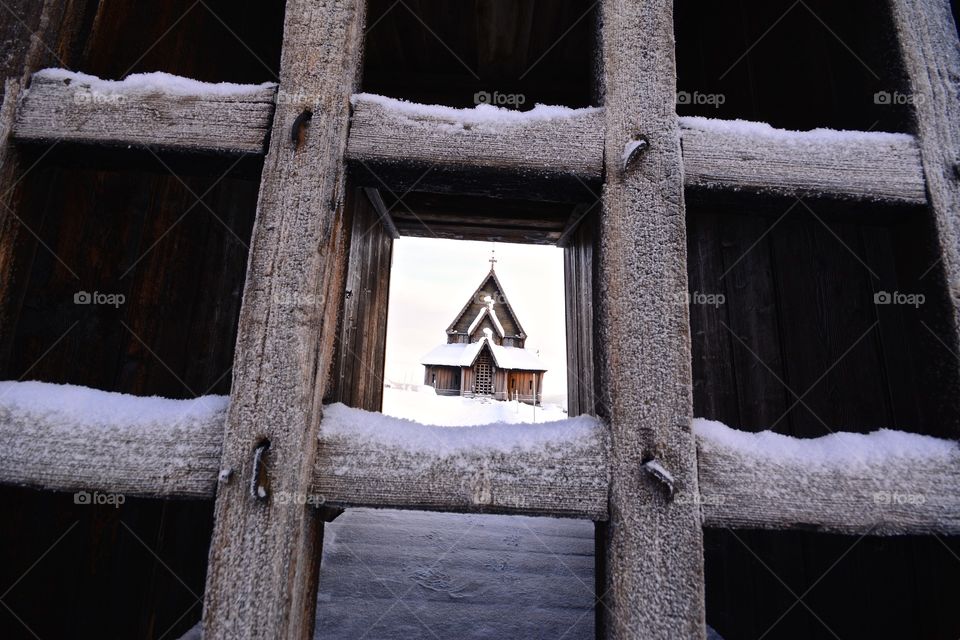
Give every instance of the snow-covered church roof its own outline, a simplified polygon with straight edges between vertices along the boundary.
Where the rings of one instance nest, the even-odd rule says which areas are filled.
[[[500,368],[506,369],[536,371],[547,371],[546,367],[535,353],[526,349],[514,347],[508,347],[495,344],[488,336],[469,344],[463,343],[443,344],[436,347],[421,358],[421,364],[426,365],[455,366],[469,367],[473,364],[485,344],[489,348],[496,364]]]

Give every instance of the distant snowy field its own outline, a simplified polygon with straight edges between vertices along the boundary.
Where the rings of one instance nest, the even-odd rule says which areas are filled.
[[[568,417],[564,409],[554,404],[535,407],[526,404],[456,396],[439,396],[428,386],[409,385],[409,389],[386,387],[384,391],[383,408],[382,412],[386,415],[413,420],[426,424],[442,426],[467,426],[497,422],[516,423],[539,423],[566,419]]]

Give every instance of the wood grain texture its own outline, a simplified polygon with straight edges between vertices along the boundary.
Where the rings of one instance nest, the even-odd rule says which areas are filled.
[[[63,492],[86,491],[148,497],[210,499],[214,494],[219,468],[225,411],[212,414],[204,424],[175,425],[160,420],[134,429],[122,428],[118,425],[89,425],[49,421],[43,412],[25,415],[0,404],[0,439],[4,444],[4,463],[0,467],[0,483]]]
[[[607,516],[607,454],[602,438],[560,442],[536,453],[510,453],[477,451],[465,454],[445,456],[426,452],[416,453],[396,447],[376,445],[343,437],[331,437],[322,439],[311,492],[333,506],[367,506],[483,513],[510,513],[605,520]]]
[[[705,637],[704,581],[701,519],[698,506],[671,499],[670,490],[641,467],[654,458],[673,476],[675,492],[697,492],[696,451],[690,425],[692,408],[690,340],[687,304],[686,243],[682,165],[678,121],[675,111],[675,70],[672,2],[661,0],[640,3],[627,0],[605,0],[602,6],[602,37],[605,97],[605,155],[606,179],[600,223],[599,282],[600,411],[609,419],[611,434],[610,467],[610,510],[606,541],[605,636],[616,640],[629,638],[688,639]],[[621,160],[626,145],[645,136],[649,149],[625,169]]]
[[[389,213],[378,211],[373,198],[368,197],[373,190],[353,189],[346,199],[351,218],[350,250],[334,365],[326,402],[342,402],[352,407],[373,411],[381,411],[384,385],[383,377],[393,239],[384,221],[389,218]]]
[[[930,205],[933,213],[939,239],[942,264],[954,310],[954,333],[960,332],[960,150],[960,44],[950,2],[943,0],[890,0],[891,12],[915,110],[915,124]]]
[[[838,140],[828,141],[811,136],[809,140],[788,141],[760,135],[733,134],[689,128],[681,128],[685,187],[750,191],[792,196],[813,196],[895,203],[926,204],[926,193],[918,146],[914,140]]]
[[[575,175],[584,179],[598,178],[602,170],[602,113],[594,111],[573,117],[492,125],[463,123],[442,116],[401,113],[389,109],[378,102],[355,97],[347,155],[350,160],[368,162],[405,162],[429,167],[470,169],[477,167],[524,173]]]
[[[698,437],[700,494],[696,501],[703,507],[704,526],[724,528],[769,529],[805,529],[855,535],[960,534],[960,445],[949,460],[916,458],[899,460],[886,464],[828,470],[786,459],[777,460],[718,445]]]
[[[233,153],[263,153],[274,107],[275,88],[267,87],[248,95],[219,96],[214,94],[180,95],[155,91],[126,91],[113,94],[102,92],[81,81],[67,81],[35,74],[19,105],[12,135],[18,140],[44,142],[60,140],[112,146],[141,145],[157,149]]]
[[[322,526],[315,509],[304,502],[313,475],[324,392],[331,366],[347,256],[343,206],[345,171],[342,157],[346,144],[349,98],[356,80],[364,19],[364,3],[357,0],[292,0],[287,2],[279,90],[298,99],[282,101],[277,108],[263,173],[235,355],[231,406],[226,426],[221,467],[233,469],[237,481],[219,484],[204,606],[204,638],[309,638],[313,631]],[[249,490],[254,467],[253,451],[267,440],[271,446],[263,461],[269,486],[265,499],[253,499]]]

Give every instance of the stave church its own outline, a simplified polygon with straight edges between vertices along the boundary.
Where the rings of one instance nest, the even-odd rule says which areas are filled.
[[[527,336],[514,311],[495,272],[496,257],[490,257],[490,270],[446,329],[447,342],[439,345],[422,357],[421,363],[425,368],[424,383],[434,387],[438,395],[486,396],[498,400],[517,400],[530,404],[539,404],[542,397],[542,385],[546,369],[537,354],[524,348]]]

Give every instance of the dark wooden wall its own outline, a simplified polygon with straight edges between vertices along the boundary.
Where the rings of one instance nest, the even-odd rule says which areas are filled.
[[[707,3],[690,0],[675,0],[675,26],[677,46],[678,91],[690,94],[690,100],[677,106],[679,115],[695,115],[716,118],[739,118],[770,123],[777,127],[804,130],[819,127],[860,130],[909,131],[909,105],[893,98],[894,92],[906,93],[905,83],[886,3],[873,0],[850,0],[841,3],[828,0],[719,0]],[[693,94],[724,97],[720,104],[701,98],[698,105]],[[876,92],[891,93],[890,104],[875,101]]]
[[[890,209],[861,204],[832,204],[747,198],[705,202],[694,193],[688,203],[689,261],[695,414],[750,431],[767,428],[798,437],[817,437],[836,430],[867,431],[885,427],[945,437],[957,437],[959,426],[956,350],[948,320],[947,301],[929,214],[923,209]],[[761,637],[796,600],[780,581],[799,595],[813,588],[806,600],[817,616],[798,604],[765,638],[835,638],[871,638],[888,637],[957,638],[960,622],[949,603],[960,596],[960,540],[934,537],[859,538],[812,533],[706,530],[707,620],[729,640]],[[881,291],[923,294],[926,302],[918,307],[874,304],[874,296]],[[837,565],[818,582],[835,561]]]
[[[13,285],[11,323],[3,326],[4,352],[0,364],[3,379],[25,379],[74,384],[127,393],[185,398],[212,393],[227,394],[249,241],[257,195],[256,180],[182,175],[184,185],[159,171],[116,171],[42,166],[22,181],[21,217],[39,237],[32,242],[23,233],[17,249],[19,271],[7,275]],[[0,530],[0,565],[4,584],[11,584],[65,531],[67,536],[11,592],[5,601],[40,637],[93,634],[115,637],[159,637],[185,613],[176,630],[199,618],[200,606],[194,595],[202,595],[212,515],[212,503],[129,499],[121,509],[73,505],[72,496],[5,488],[0,489],[8,509]],[[81,291],[120,294],[126,298],[120,307],[74,305],[74,295]],[[6,609],[0,611],[0,626],[4,637],[32,637]],[[191,193],[206,194],[199,205]],[[59,615],[49,615],[54,602]]]
[[[386,231],[376,211],[362,189],[350,189],[346,202],[346,211],[351,229],[349,240],[350,248],[339,333],[332,372],[333,378],[326,402],[343,402],[347,405],[372,411],[380,411],[382,407],[384,366],[390,275],[393,241]]]
[[[363,75],[363,90],[422,103],[473,107],[475,94],[482,91],[524,96],[523,110],[532,108],[535,103],[564,104],[573,107],[589,106],[591,97],[593,52],[596,46],[594,24],[597,5],[583,0],[543,0],[505,3],[497,0],[468,0],[452,3],[441,0],[412,0],[399,4],[386,0],[371,0],[368,12],[370,28],[366,41],[366,54]]]
[[[4,307],[0,332],[0,374],[5,379],[29,379],[76,384],[125,393],[186,398],[208,393],[228,394],[237,320],[258,189],[259,161],[164,155],[162,162],[145,150],[95,152],[59,143],[55,148],[20,148],[17,155],[24,175],[13,199],[20,222],[5,219],[0,227],[0,286]],[[5,513],[0,530],[0,584],[11,588],[0,611],[0,636],[6,638],[71,637],[175,638],[199,619],[212,521],[212,503],[129,499],[121,508],[74,505],[72,496],[3,487]],[[261,82],[275,79],[282,34],[283,3],[214,0],[199,4],[187,1],[73,0],[63,3],[65,14],[53,18],[29,67],[60,66],[115,79],[134,72],[164,71],[210,81]],[[40,2],[15,2],[2,16],[4,74],[19,76],[24,62],[23,34],[38,29]],[[118,307],[74,305],[77,291],[124,294],[126,302]]]

